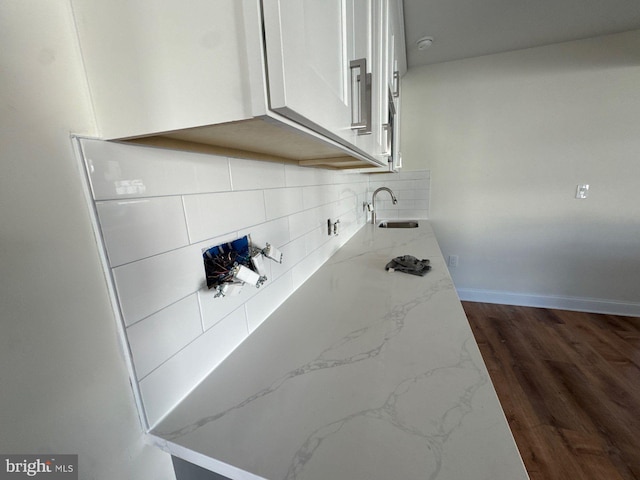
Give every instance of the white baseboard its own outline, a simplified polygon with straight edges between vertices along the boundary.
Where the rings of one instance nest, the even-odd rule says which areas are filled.
[[[622,302],[602,299],[545,295],[523,294],[510,292],[475,289],[459,288],[457,290],[460,300],[467,301],[511,305],[538,307],[596,313],[609,314],[640,317],[640,303]]]

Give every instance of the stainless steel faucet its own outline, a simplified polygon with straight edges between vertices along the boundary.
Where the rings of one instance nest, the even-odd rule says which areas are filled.
[[[371,208],[372,214],[372,224],[376,225],[376,216],[375,203],[376,195],[381,191],[387,191],[390,195],[392,199],[393,204],[397,204],[397,199],[395,195],[392,191],[392,190],[386,187],[380,187],[374,191],[372,198],[372,205],[371,203],[372,209]]]

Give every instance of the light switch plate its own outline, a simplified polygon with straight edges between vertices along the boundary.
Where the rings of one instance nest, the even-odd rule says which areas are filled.
[[[575,198],[578,199],[586,199],[588,195],[589,188],[589,184],[579,184],[581,185],[577,185],[576,194]]]

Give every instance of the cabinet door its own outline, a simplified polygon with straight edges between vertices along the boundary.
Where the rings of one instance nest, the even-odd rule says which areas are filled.
[[[357,146],[367,153],[372,154],[358,138],[356,125],[360,120],[358,94],[365,77],[360,70],[351,66],[352,60],[365,57],[370,51],[369,26],[361,26],[360,7],[368,2],[361,0],[264,0],[263,6],[270,109],[290,119],[343,143]]]
[[[358,147],[373,156],[377,161],[382,161],[380,156],[381,150],[380,135],[381,125],[379,112],[382,83],[379,73],[379,67],[378,53],[381,49],[379,31],[376,24],[376,20],[379,16],[379,10],[380,0],[352,0],[349,5],[352,22],[353,49],[352,58],[362,58],[366,59],[368,77],[366,86],[367,120],[368,126],[357,131],[355,142]]]
[[[380,78],[379,105],[377,121],[380,123],[381,127],[378,132],[379,137],[378,141],[381,146],[381,154],[386,162],[392,154],[394,115],[395,109],[392,101],[390,102],[392,70],[391,64],[393,61],[393,46],[394,38],[390,22],[389,0],[380,0],[376,25],[379,32],[379,49],[377,53],[377,74]]]
[[[392,131],[391,154],[391,169],[396,171],[402,168],[402,154],[400,148],[401,141],[400,137],[401,133],[400,123],[402,106],[401,101],[401,77],[406,71],[406,57],[403,24],[403,19],[402,2],[395,0],[388,0],[388,11],[389,41],[388,45],[389,57],[387,78],[388,80],[395,113]]]

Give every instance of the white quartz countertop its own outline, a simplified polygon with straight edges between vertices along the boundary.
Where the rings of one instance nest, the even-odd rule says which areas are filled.
[[[516,480],[528,478],[429,222],[423,220],[417,229],[381,229],[367,224],[357,233],[150,433],[155,442],[172,454],[233,479],[306,480]],[[424,277],[385,271],[385,264],[394,257],[407,254],[431,260],[432,270]]]

